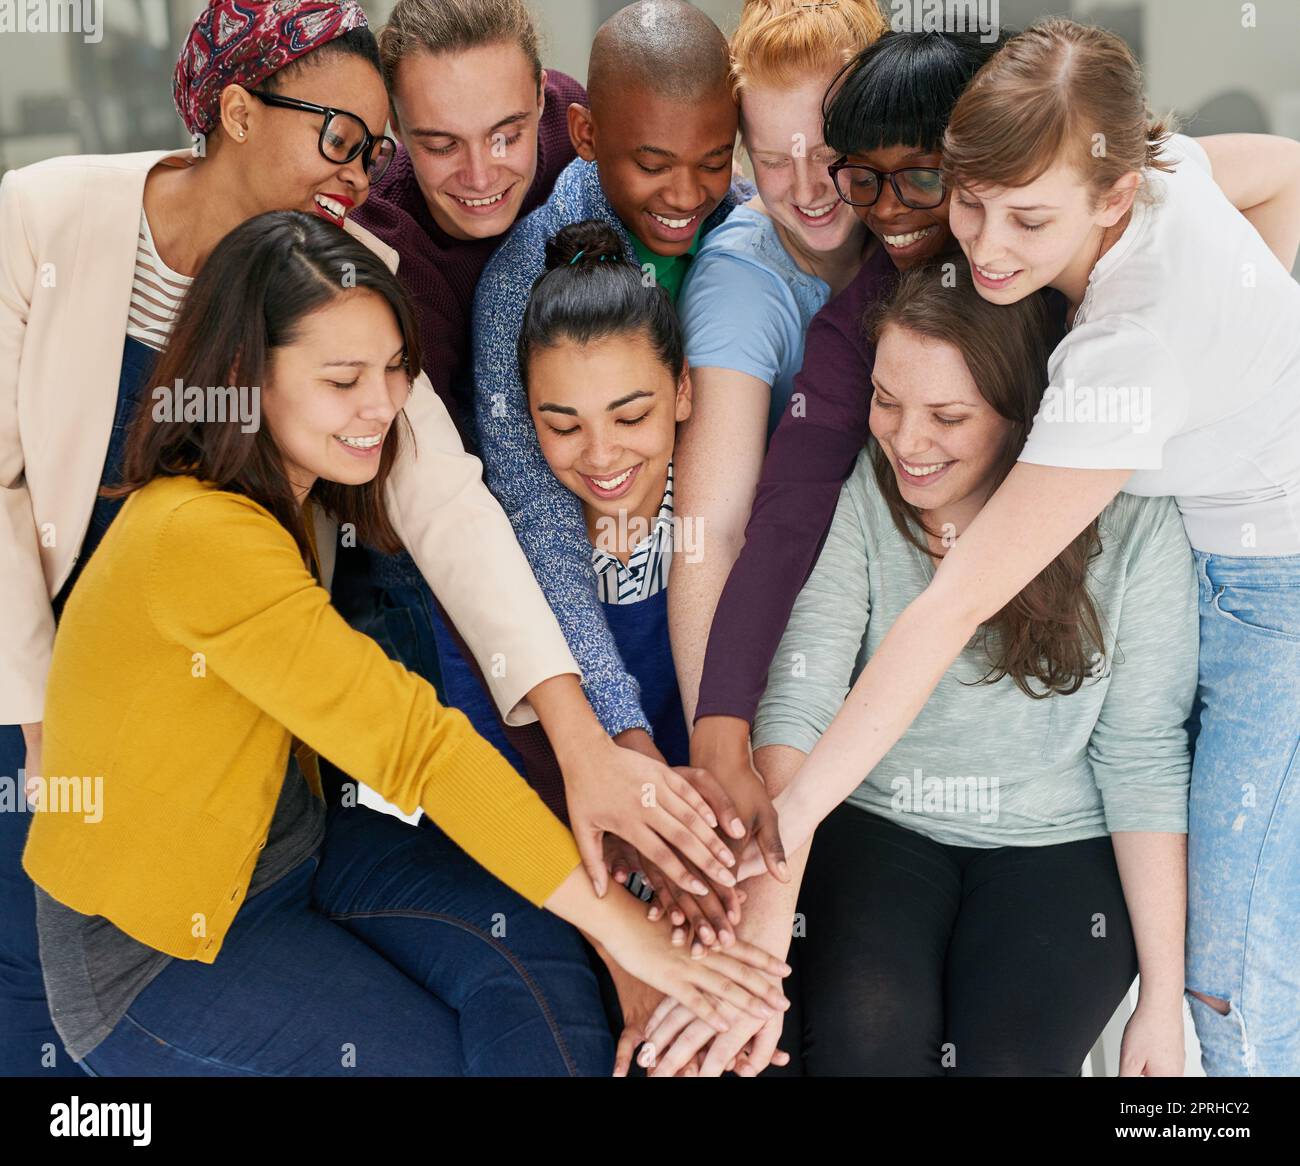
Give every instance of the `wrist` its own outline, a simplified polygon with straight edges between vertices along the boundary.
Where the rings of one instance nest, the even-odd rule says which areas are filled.
[[[737,765],[749,766],[750,760],[750,725],[744,719],[732,716],[710,715],[697,718],[690,740],[691,757],[693,765],[708,769],[733,767]]]
[[[609,738],[587,700],[577,677],[572,674],[564,674],[544,680],[527,693],[528,699],[536,712],[562,770],[568,760],[588,752]]]

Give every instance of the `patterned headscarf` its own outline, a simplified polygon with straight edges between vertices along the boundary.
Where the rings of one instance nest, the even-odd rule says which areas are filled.
[[[357,0],[212,0],[195,21],[179,56],[173,86],[174,104],[191,135],[206,135],[218,124],[221,92],[230,84],[253,87],[291,62],[351,30],[369,24]]]

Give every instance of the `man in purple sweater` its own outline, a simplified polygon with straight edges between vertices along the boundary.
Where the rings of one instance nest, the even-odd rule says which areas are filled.
[[[414,300],[423,351],[422,363],[470,449],[473,405],[469,365],[470,311],[480,274],[510,226],[546,201],[559,174],[576,155],[568,132],[568,106],[587,103],[587,90],[572,77],[540,66],[534,28],[517,24],[451,26],[466,14],[449,7],[433,22],[426,17],[427,4],[399,2],[378,41],[392,106],[392,123],[403,144],[386,173],[352,217],[400,253],[398,276]]]
[[[558,176],[576,155],[568,131],[568,106],[587,103],[586,88],[568,75],[541,67],[535,30],[522,9],[484,5],[479,11],[439,5],[436,11],[424,0],[399,0],[379,37],[381,62],[390,96],[392,122],[403,144],[386,173],[351,217],[399,252],[398,276],[413,300],[422,345],[422,364],[469,450],[475,452],[469,312],[482,271],[512,225],[547,200]],[[354,624],[377,640],[391,655],[438,687],[441,698],[470,714],[478,709],[481,730],[559,813],[563,813],[563,783],[559,767],[539,725],[503,726],[493,715],[473,653],[427,588],[410,557],[341,548],[336,569],[335,600]],[[451,672],[466,678],[464,683],[447,685]]]

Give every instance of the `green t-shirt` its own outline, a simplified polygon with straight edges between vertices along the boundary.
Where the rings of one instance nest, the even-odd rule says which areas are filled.
[[[675,304],[690,263],[698,248],[700,240],[700,230],[698,227],[687,252],[677,256],[666,257],[649,250],[633,232],[628,231],[639,262],[643,269],[648,263],[652,267],[656,281],[667,293],[671,301]]]

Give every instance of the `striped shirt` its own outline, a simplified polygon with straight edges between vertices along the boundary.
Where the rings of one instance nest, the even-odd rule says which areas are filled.
[[[662,502],[649,534],[634,546],[626,565],[613,555],[593,545],[592,560],[597,579],[598,597],[602,603],[631,604],[651,597],[667,586],[673,547],[673,467],[670,459],[667,469],[666,486]]]
[[[192,278],[176,273],[164,263],[158,253],[145,213],[142,208],[134,278],[131,293],[127,329],[127,335],[156,350],[160,350],[165,346],[170,334],[172,323],[183,299],[192,282]]]

